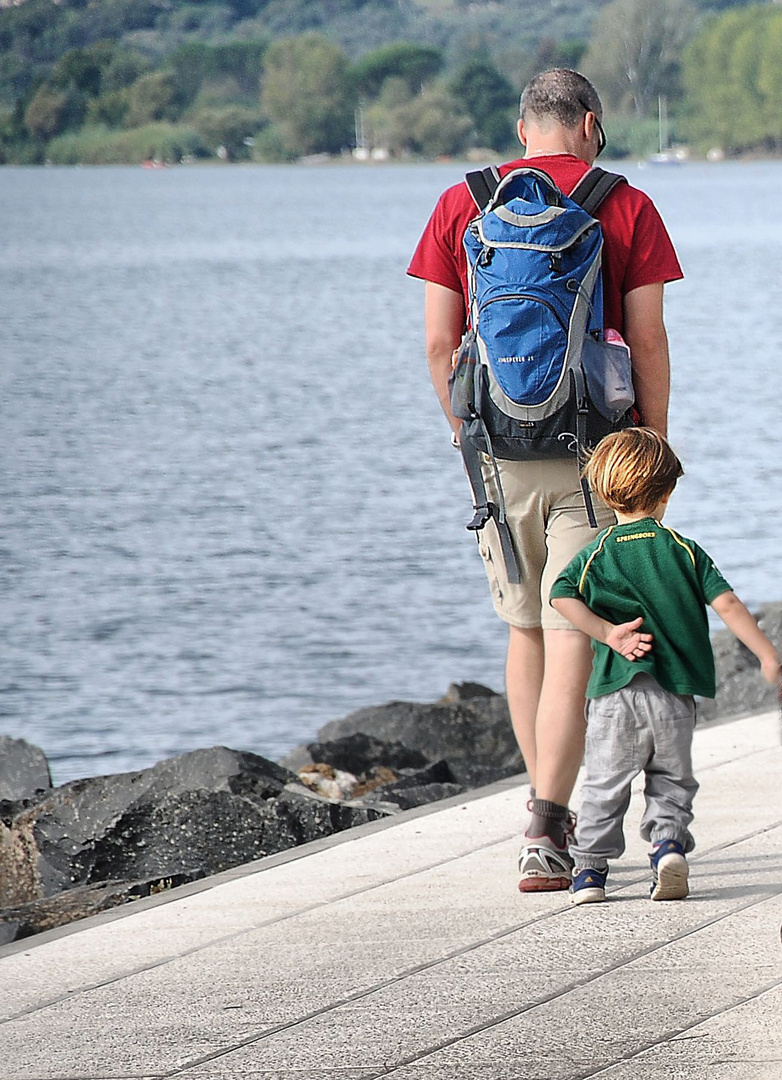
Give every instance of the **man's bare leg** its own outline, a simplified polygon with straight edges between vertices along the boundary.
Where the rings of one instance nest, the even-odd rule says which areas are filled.
[[[536,792],[532,804],[532,816],[526,832],[519,862],[520,876],[519,889],[523,892],[567,889],[570,884],[572,862],[566,849],[570,825],[567,807],[582,759],[585,733],[584,695],[591,666],[591,650],[588,637],[575,630],[547,630],[543,632],[545,665],[536,722]]]
[[[544,630],[545,667],[535,728],[537,754],[536,797],[564,806],[568,804],[583,757],[586,726],[584,714],[585,692],[591,669],[592,653],[589,638],[578,630]]]
[[[544,670],[544,642],[543,631],[539,628],[520,628],[509,625],[509,636],[506,669],[506,692],[514,732],[533,788],[536,780],[536,724]]]

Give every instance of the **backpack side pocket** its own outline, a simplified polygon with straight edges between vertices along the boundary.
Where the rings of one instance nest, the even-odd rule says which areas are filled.
[[[589,396],[597,411],[606,419],[613,423],[619,421],[634,403],[635,397],[632,380],[632,368],[630,352],[626,346],[613,344],[606,341],[596,341],[588,335],[584,338],[581,361],[585,374]]]
[[[479,361],[477,344],[475,334],[469,330],[464,336],[460,345],[454,354],[452,369],[449,379],[450,401],[452,414],[459,419],[468,420],[477,415],[475,395],[475,372]]]

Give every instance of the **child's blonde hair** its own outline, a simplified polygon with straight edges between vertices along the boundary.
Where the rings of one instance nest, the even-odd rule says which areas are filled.
[[[651,512],[674,490],[677,481],[684,471],[679,459],[666,439],[651,428],[633,427],[606,436],[593,451],[583,473],[593,490],[611,509],[624,513]]]

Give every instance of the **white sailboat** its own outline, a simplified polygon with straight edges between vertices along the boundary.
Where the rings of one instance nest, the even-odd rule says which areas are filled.
[[[655,165],[683,165],[685,160],[685,154],[680,150],[674,150],[669,146],[667,100],[664,95],[658,95],[658,152],[648,158],[649,163]]]
[[[363,107],[359,104],[354,113],[355,135],[355,147],[352,152],[354,159],[358,161],[368,161],[370,158],[370,149],[367,143],[364,122],[364,114]]]

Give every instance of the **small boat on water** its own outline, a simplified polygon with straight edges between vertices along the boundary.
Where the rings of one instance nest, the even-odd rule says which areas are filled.
[[[669,143],[667,106],[667,98],[663,95],[658,95],[658,152],[651,155],[646,159],[649,165],[683,165],[687,157],[686,151],[682,148],[670,148]]]

